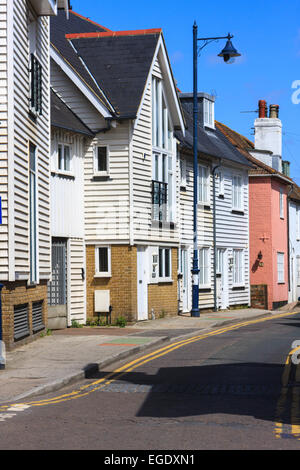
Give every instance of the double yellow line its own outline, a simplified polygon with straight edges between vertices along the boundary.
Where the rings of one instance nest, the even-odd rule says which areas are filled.
[[[277,404],[275,428],[275,436],[279,439],[283,437],[284,433],[284,424],[286,409],[290,415],[290,421],[291,425],[290,429],[290,433],[293,438],[300,440],[300,364],[295,365],[296,369],[295,371],[294,382],[291,384],[289,383],[292,377],[293,368],[292,357],[299,352],[300,354],[300,346],[290,351],[285,362],[284,370],[282,376],[282,387],[280,396]],[[290,410],[287,410],[290,398],[291,400]]]
[[[149,362],[164,356],[180,348],[201,340],[252,325],[261,323],[289,316],[295,315],[300,312],[291,312],[289,313],[279,314],[235,324],[206,333],[181,340],[170,344],[136,359],[109,373],[104,377],[69,393],[52,398],[24,403],[23,405],[30,406],[43,406],[57,404],[62,402],[76,399],[84,397],[94,392],[103,388],[116,381],[126,374],[143,365]],[[14,405],[9,405],[4,407],[0,408],[1,412]]]

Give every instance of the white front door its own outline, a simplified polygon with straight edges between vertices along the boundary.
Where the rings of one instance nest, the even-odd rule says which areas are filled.
[[[138,321],[144,320],[148,320],[148,294],[147,271],[147,251],[146,247],[138,247],[137,252],[137,283],[138,281],[137,290],[138,317]]]
[[[229,303],[228,280],[228,257],[226,249],[220,248],[218,251],[217,256],[218,260],[217,265],[217,272],[221,275],[220,284],[220,291],[218,297],[218,306],[221,310],[229,308]]]

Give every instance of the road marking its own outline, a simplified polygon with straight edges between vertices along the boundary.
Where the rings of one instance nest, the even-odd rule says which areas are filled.
[[[276,407],[275,436],[277,439],[284,438],[294,438],[300,441],[300,410],[299,406],[300,396],[300,371],[299,364],[297,364],[295,374],[295,382],[290,385],[291,377],[293,368],[292,357],[296,352],[300,351],[300,346],[290,351],[285,362],[284,369],[281,380],[282,386],[281,393]],[[290,415],[290,427],[288,424],[284,425],[284,420],[287,416],[289,403],[289,398],[291,394],[291,404],[289,413]],[[290,428],[287,432],[283,431],[286,427]]]
[[[175,342],[132,361],[109,373],[104,377],[69,393],[41,400],[28,402],[20,405],[27,409],[30,407],[38,407],[61,403],[67,401],[85,397],[92,393],[105,387],[140,366],[163,356],[177,349],[198,341],[242,328],[250,325],[257,324],[298,314],[300,312],[288,312],[290,313],[277,314],[264,318],[246,321],[241,323],[237,323],[226,327],[179,341]],[[8,408],[2,407],[3,411]],[[14,407],[16,405],[10,405],[10,407]]]

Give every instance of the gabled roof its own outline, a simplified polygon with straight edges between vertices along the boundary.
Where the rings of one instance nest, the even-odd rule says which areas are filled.
[[[216,122],[216,126],[238,151],[248,159],[248,161],[252,163],[253,167],[249,172],[250,176],[261,175],[271,175],[276,176],[287,183],[296,185],[292,179],[282,173],[267,165],[261,161],[252,156],[250,152],[255,150],[254,143],[245,137],[219,122]]]
[[[81,120],[61,99],[51,88],[51,124],[52,126],[60,128],[92,137],[95,135]]]
[[[135,118],[137,114],[158,42],[162,29],[153,29],[147,30],[114,32],[72,11],[69,20],[60,12],[57,17],[51,18],[51,42],[54,49],[88,86],[93,92],[105,105],[111,114],[118,118]]]
[[[224,136],[218,129],[207,129],[198,124],[198,152],[212,157],[221,158],[237,164],[243,165],[249,168],[253,165],[240,153],[234,147]],[[175,134],[181,145],[181,147],[191,151],[193,148],[193,125],[192,102],[188,102],[185,100],[181,100],[181,102],[187,126],[185,137],[179,130]]]
[[[110,103],[105,98],[99,89],[95,82],[74,50],[72,46],[66,38],[65,35],[70,33],[93,32],[106,32],[110,30],[76,13],[71,10],[70,13],[69,19],[67,19],[63,11],[59,11],[57,16],[50,18],[50,38],[51,44],[54,49],[60,56],[89,88],[94,94],[104,105],[110,112],[111,110]]]

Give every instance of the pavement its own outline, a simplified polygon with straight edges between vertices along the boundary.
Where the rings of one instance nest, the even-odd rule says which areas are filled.
[[[9,403],[52,392],[60,389],[69,384],[74,383],[105,367],[131,357],[138,353],[157,347],[162,344],[200,333],[231,323],[235,323],[277,313],[300,310],[299,306],[294,304],[279,311],[273,311],[254,309],[235,309],[212,313],[201,313],[200,318],[192,318],[189,314],[140,322],[124,328],[112,327],[91,327],[75,328],[53,331],[51,335],[42,337],[31,343],[17,348],[6,354],[6,365],[4,370],[0,370],[0,404]]]

